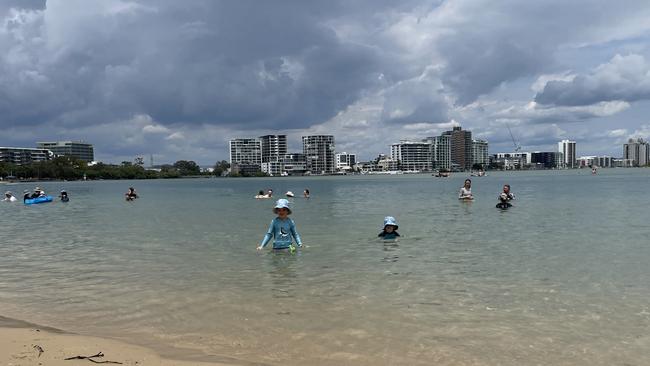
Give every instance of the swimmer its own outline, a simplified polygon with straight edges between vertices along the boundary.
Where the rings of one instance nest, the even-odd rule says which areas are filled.
[[[397,233],[398,225],[394,217],[390,216],[386,216],[384,220],[384,226],[382,232],[377,236],[387,240],[395,239],[401,236]]]

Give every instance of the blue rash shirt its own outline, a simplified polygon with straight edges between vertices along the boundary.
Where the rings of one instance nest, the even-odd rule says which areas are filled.
[[[296,230],[295,224],[293,220],[289,218],[283,220],[277,217],[272,220],[268,230],[259,247],[265,247],[272,238],[274,238],[273,249],[287,249],[292,243],[292,235],[298,246],[301,247],[302,243],[300,236]]]

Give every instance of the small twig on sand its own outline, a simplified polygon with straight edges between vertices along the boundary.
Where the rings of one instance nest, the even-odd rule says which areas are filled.
[[[38,352],[38,356],[39,358],[41,354],[45,352],[43,348],[41,346],[37,345],[33,345],[33,348],[37,350],[39,353]]]
[[[66,360],[85,359],[94,363],[98,363],[99,364],[103,363],[108,364],[122,364],[121,362],[111,361],[97,361],[92,358],[99,358],[104,357],[104,353],[100,352],[96,354],[91,356],[76,356],[63,359]]]

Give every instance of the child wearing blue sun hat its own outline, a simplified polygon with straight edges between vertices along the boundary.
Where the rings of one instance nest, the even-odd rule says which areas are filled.
[[[302,241],[299,234],[296,229],[294,221],[287,216],[291,214],[291,211],[288,199],[278,199],[273,210],[278,216],[272,220],[268,230],[257,250],[262,250],[272,238],[274,238],[273,249],[288,249],[292,250],[293,246],[293,240],[294,238],[298,247],[302,247]]]
[[[387,216],[384,220],[384,224],[382,232],[377,236],[386,240],[390,240],[395,239],[401,235],[397,231],[398,227],[399,227],[395,218],[391,216]]]

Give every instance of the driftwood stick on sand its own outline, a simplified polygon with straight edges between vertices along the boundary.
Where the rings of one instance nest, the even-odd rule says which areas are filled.
[[[43,352],[44,354],[44,350],[41,346],[37,345],[33,345],[33,348],[39,352],[38,355],[39,358]]]
[[[77,356],[66,358],[63,360],[68,360],[85,359],[94,363],[98,363],[98,364],[102,363],[109,364],[122,364],[121,362],[113,361],[97,361],[92,358],[99,358],[104,357],[104,353],[100,352],[96,354],[91,356]]]

